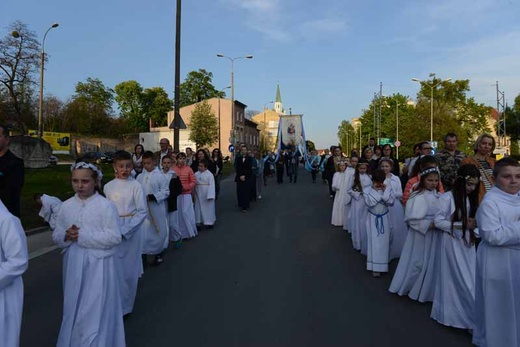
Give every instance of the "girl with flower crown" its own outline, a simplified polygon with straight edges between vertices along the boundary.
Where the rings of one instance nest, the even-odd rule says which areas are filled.
[[[372,183],[370,176],[367,174],[368,166],[368,162],[360,160],[356,167],[352,184],[348,189],[348,193],[351,197],[350,210],[350,219],[349,230],[351,233],[353,248],[360,251],[366,255],[367,246],[366,225],[365,223],[368,210],[363,197],[364,191],[370,187]]]
[[[63,317],[57,346],[126,346],[116,261],[116,246],[121,243],[121,232],[118,212],[114,204],[99,194],[99,179],[101,172],[95,165],[82,162],[73,165],[71,183],[76,195],[63,203],[56,219],[56,227],[52,235],[55,243],[63,249],[63,274],[64,298]]]
[[[435,227],[443,232],[440,240],[439,271],[431,314],[433,319],[444,325],[465,329],[473,329],[475,289],[475,269],[476,265],[475,236],[476,223],[475,218],[478,206],[478,195],[480,183],[480,174],[478,168],[470,163],[459,167],[452,190],[439,198],[440,209],[435,216],[434,221]]]
[[[427,167],[420,172],[420,182],[408,201],[405,212],[405,220],[408,224],[409,230],[398,265],[390,286],[389,291],[402,296],[407,294],[410,298],[421,302],[432,301],[435,287],[436,259],[438,248],[437,244],[440,234],[434,227],[434,217],[440,208],[438,202],[439,195],[436,189],[439,183],[439,173],[437,168]]]

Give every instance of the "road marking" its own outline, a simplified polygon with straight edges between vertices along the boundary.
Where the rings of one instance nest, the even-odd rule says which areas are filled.
[[[54,246],[51,246],[34,251],[29,254],[29,260],[30,260],[48,253],[58,248],[56,245],[52,245]]]

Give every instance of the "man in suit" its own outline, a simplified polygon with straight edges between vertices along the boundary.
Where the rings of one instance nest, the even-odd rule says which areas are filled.
[[[23,160],[14,155],[9,149],[9,135],[6,127],[0,125],[0,198],[10,213],[17,217],[20,217],[20,201],[21,193],[24,182],[24,165]]]
[[[251,190],[250,185],[252,173],[252,158],[247,154],[248,150],[244,144],[240,150],[241,155],[236,157],[235,162],[235,166],[236,174],[235,181],[237,185],[237,193],[238,205],[243,212],[247,212],[250,202],[250,198]]]
[[[160,151],[155,152],[154,154],[154,158],[157,162],[157,166],[162,167],[161,162],[162,164],[162,158],[166,156],[168,156],[171,158],[173,158],[172,152],[170,147],[170,143],[168,139],[166,138],[162,138],[159,143],[160,147]]]

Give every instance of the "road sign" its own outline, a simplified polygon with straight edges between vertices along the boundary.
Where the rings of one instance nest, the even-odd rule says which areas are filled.
[[[394,146],[396,147],[400,147],[401,146],[401,142],[398,140],[394,142]]]
[[[235,146],[232,144],[231,143],[228,147],[228,150],[233,153],[235,149]]]

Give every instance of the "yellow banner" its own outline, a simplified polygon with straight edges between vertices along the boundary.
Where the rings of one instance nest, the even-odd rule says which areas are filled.
[[[53,151],[69,151],[71,143],[71,133],[50,132],[44,131],[41,138],[50,144]],[[37,137],[37,130],[29,130],[28,132],[30,137]]]

